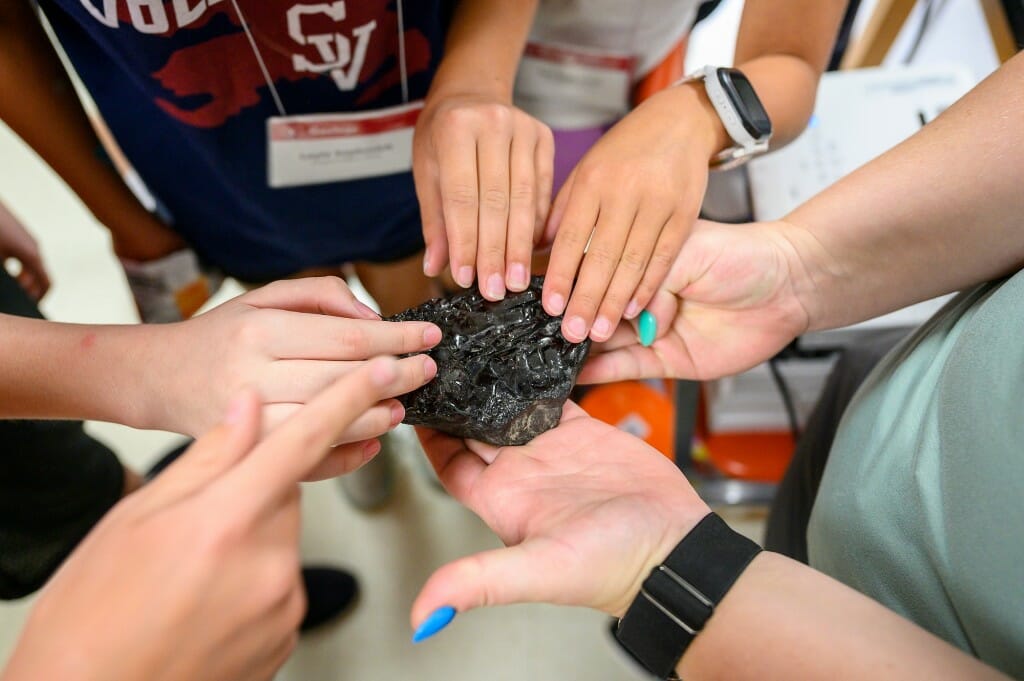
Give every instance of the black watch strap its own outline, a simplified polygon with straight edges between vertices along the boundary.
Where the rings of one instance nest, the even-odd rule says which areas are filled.
[[[640,592],[618,625],[615,638],[640,663],[659,678],[674,678],[675,668],[687,647],[702,629],[728,590],[761,549],[756,543],[734,531],[716,514],[710,512],[684,538],[661,565],[655,567],[643,584]]]

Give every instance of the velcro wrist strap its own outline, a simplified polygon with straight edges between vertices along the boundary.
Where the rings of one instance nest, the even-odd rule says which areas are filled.
[[[686,649],[713,614],[716,606],[746,567],[761,550],[757,544],[734,531],[716,514],[710,513],[682,540],[662,564],[654,568],[618,626],[615,638],[645,667],[660,678],[673,678],[675,668]]]

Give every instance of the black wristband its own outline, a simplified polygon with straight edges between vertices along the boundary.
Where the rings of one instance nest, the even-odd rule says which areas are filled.
[[[674,678],[675,668],[687,648],[713,614],[715,607],[761,549],[757,544],[734,531],[717,514],[709,513],[690,531],[662,563],[654,568],[619,624],[616,633],[616,639],[638,662],[660,678]]]

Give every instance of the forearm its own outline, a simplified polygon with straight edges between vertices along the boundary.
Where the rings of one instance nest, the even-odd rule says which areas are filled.
[[[864,596],[818,572],[781,555],[764,552],[751,563],[725,597],[700,635],[696,637],[677,667],[680,677],[689,680],[729,678],[733,681],[805,678],[854,679],[1004,679],[1001,674]]]
[[[115,234],[129,225],[155,220],[135,198],[114,170],[97,155],[101,146],[75,93],[71,82],[42,29],[27,0],[0,0],[0,118],[50,165],[79,197],[92,213]]]
[[[510,103],[518,64],[535,12],[537,0],[462,0],[457,8],[450,27],[444,55],[427,99],[439,98],[454,93],[485,92]]]
[[[737,43],[734,64],[750,80],[772,123],[771,148],[778,148],[795,139],[804,129],[813,111],[818,82],[827,64],[846,4],[845,0],[800,0],[781,4],[775,0],[748,0],[744,7]],[[690,83],[658,93],[676,119],[700,137],[710,159],[733,144],[717,113],[708,98],[703,83]]]
[[[1018,85],[1024,74],[1024,59],[1019,55],[911,138],[832,186],[791,213],[784,221],[794,226],[791,236],[803,270],[807,273],[796,291],[810,315],[812,329],[832,328],[861,320],[1017,271],[1024,263],[1024,230],[1020,228],[1024,204],[1019,178],[1024,161],[1024,94]]]
[[[155,337],[162,327],[139,325],[114,326],[67,324],[0,314],[0,410],[0,418],[85,419],[108,421],[144,428],[148,420],[146,399],[146,368],[152,365],[145,354],[157,341]]]

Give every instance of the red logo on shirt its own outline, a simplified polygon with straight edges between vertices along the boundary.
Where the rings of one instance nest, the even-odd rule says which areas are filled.
[[[143,34],[171,36],[180,30],[200,28],[220,13],[226,15],[239,31],[176,50],[161,69],[152,74],[174,98],[157,98],[157,104],[167,113],[185,124],[203,128],[218,127],[232,116],[270,96],[266,77],[276,84],[329,77],[340,91],[359,91],[355,104],[364,106],[401,82],[399,55],[400,34],[394,0],[340,0],[299,3],[289,0],[237,0],[255,41],[259,59],[246,34],[230,0],[80,0],[97,20],[111,27],[123,28],[126,23]],[[428,70],[431,53],[429,41],[418,29],[410,29],[401,34],[408,78]],[[265,77],[259,61],[267,68]],[[289,101],[282,102],[287,112]],[[193,105],[182,100],[199,101]]]

